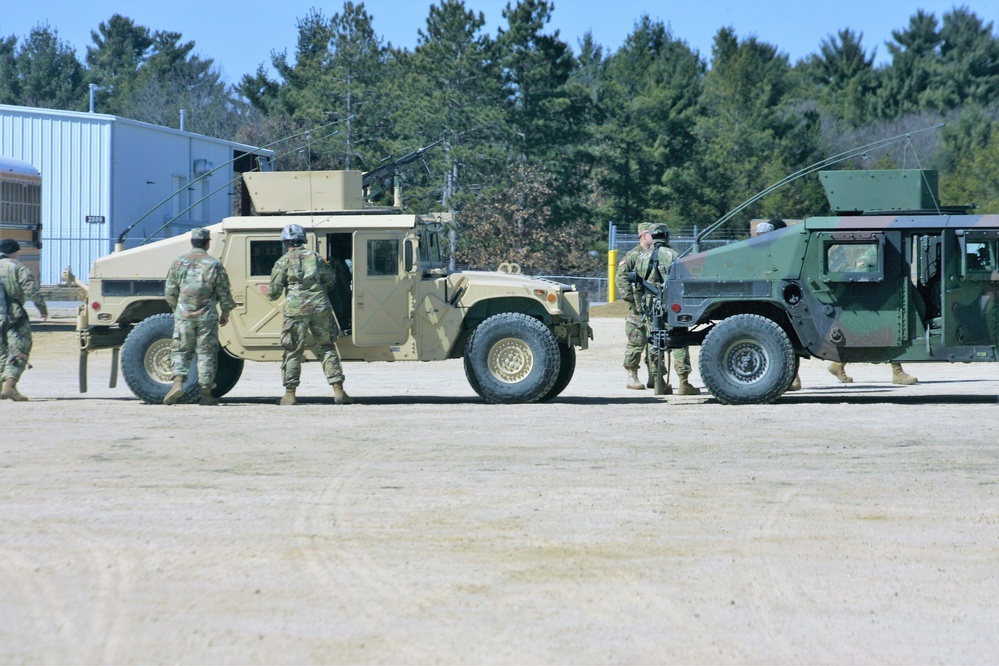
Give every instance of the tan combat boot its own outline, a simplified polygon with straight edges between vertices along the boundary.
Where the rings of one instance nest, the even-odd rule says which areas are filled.
[[[906,373],[903,369],[900,363],[891,363],[892,371],[892,380],[893,384],[906,385],[911,385],[917,383],[918,379]]]
[[[643,390],[647,387],[639,380],[636,369],[627,368],[628,378],[627,388],[634,390]]]
[[[183,387],[184,377],[178,376],[173,377],[173,383],[170,389],[163,399],[163,404],[168,405],[174,405],[183,395],[184,391]]]
[[[802,386],[800,379],[800,376],[796,374],[796,375],[790,386],[787,390],[790,391],[796,391],[801,390]]]
[[[353,402],[351,397],[347,394],[343,388],[343,382],[337,382],[331,385],[334,393],[334,401],[336,405],[346,404],[350,404]]]
[[[0,390],[0,399],[9,399],[15,401],[28,401],[28,398],[17,391],[16,386],[17,380],[13,378],[8,378],[3,382],[3,386]]]
[[[212,394],[212,386],[201,385],[200,389],[201,391],[201,395],[199,405],[204,406],[216,406],[219,404],[217,399]]]
[[[283,397],[280,399],[279,404],[282,406],[288,406],[295,405],[297,401],[296,398],[296,387],[286,387],[286,391]]]
[[[689,375],[680,375],[679,378],[678,387],[677,391],[678,395],[698,395],[701,393],[700,389],[690,384],[688,380]]]
[[[853,378],[845,374],[845,364],[836,362],[832,362],[828,367],[828,371],[838,379],[842,383],[853,383]]]

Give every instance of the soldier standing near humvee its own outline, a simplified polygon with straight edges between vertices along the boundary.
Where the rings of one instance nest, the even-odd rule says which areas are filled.
[[[227,325],[229,313],[236,307],[227,273],[220,261],[206,253],[210,243],[210,232],[202,227],[191,232],[191,251],[175,260],[168,271],[164,293],[167,303],[174,311],[174,332],[171,347],[171,364],[173,371],[173,384],[163,400],[164,404],[173,405],[185,394],[183,386],[192,357],[196,352],[201,405],[213,406],[219,403],[211,393],[217,371],[218,345],[218,325]]]
[[[0,375],[2,379],[0,398],[26,402],[28,398],[17,391],[16,385],[28,364],[28,360],[32,345],[32,338],[30,324],[24,305],[27,299],[33,301],[43,320],[47,319],[47,306],[38,289],[36,278],[29,269],[19,262],[20,245],[15,239],[4,239],[0,244]]]
[[[343,388],[344,376],[339,355],[333,343],[336,331],[336,325],[328,293],[335,287],[335,279],[331,268],[318,254],[304,247],[306,238],[304,229],[295,223],[284,227],[281,236],[286,252],[274,263],[269,285],[259,285],[259,291],[273,301],[288,293],[283,308],[284,320],[281,337],[284,354],[282,365],[282,378],[286,391],[279,404],[285,406],[296,404],[296,391],[300,382],[301,364],[304,355],[306,335],[311,332],[316,342],[316,353],[321,361],[325,376],[333,390],[335,404],[348,404],[353,401]]]
[[[656,285],[663,285],[670,264],[678,257],[677,253],[669,247],[669,234],[665,224],[641,224],[639,228],[639,246],[630,251],[619,264],[617,278],[619,284],[626,284],[628,293],[624,296],[624,300],[630,300],[631,314],[626,320],[626,332],[628,338],[624,366],[628,372],[628,389],[641,389],[654,386],[655,376],[651,368],[658,365],[658,351],[646,359],[650,369],[650,377],[647,385],[643,386],[637,376],[643,349],[647,349],[647,323],[642,318],[643,312],[644,290],[641,285],[632,283],[629,279],[629,273]],[[673,357],[679,381],[678,395],[698,395],[701,391],[689,383],[691,368],[689,352],[685,347],[673,351]],[[667,394],[673,392],[666,375],[664,379]]]

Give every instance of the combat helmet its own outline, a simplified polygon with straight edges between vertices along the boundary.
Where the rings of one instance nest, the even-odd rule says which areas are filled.
[[[281,240],[287,242],[304,242],[306,237],[303,227],[297,224],[288,224],[283,228],[281,235]]]

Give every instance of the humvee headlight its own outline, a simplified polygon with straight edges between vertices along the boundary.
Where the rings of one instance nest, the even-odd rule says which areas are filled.
[[[535,289],[534,294],[538,297],[546,300],[550,303],[556,303],[557,299],[557,295],[554,293],[549,293],[548,291],[540,289]]]

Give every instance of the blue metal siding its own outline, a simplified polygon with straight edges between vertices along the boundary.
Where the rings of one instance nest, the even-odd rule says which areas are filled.
[[[87,215],[107,215],[110,198],[108,171],[110,167],[110,145],[113,117],[93,114],[64,113],[18,107],[0,106],[0,154],[29,162],[40,171],[42,179],[42,205],[43,243],[39,279],[42,284],[57,284],[63,267],[71,266],[76,273],[85,279],[94,260],[108,252],[106,225],[89,225],[84,221]]]
[[[86,280],[94,260],[113,251],[116,240],[128,226],[140,221],[127,236],[126,247],[135,246],[148,237],[161,238],[183,233],[191,228],[215,223],[232,213],[232,156],[234,150],[270,155],[271,151],[108,115],[0,105],[0,154],[27,162],[42,172],[43,247],[39,279],[42,284],[57,284],[63,267],[71,266],[75,273]],[[192,183],[196,159],[208,162],[219,169],[202,181]],[[176,214],[207,195],[205,201],[195,205],[169,226],[162,226]],[[172,197],[179,185],[184,187],[181,199]],[[87,223],[87,217],[103,219],[103,223]]]

